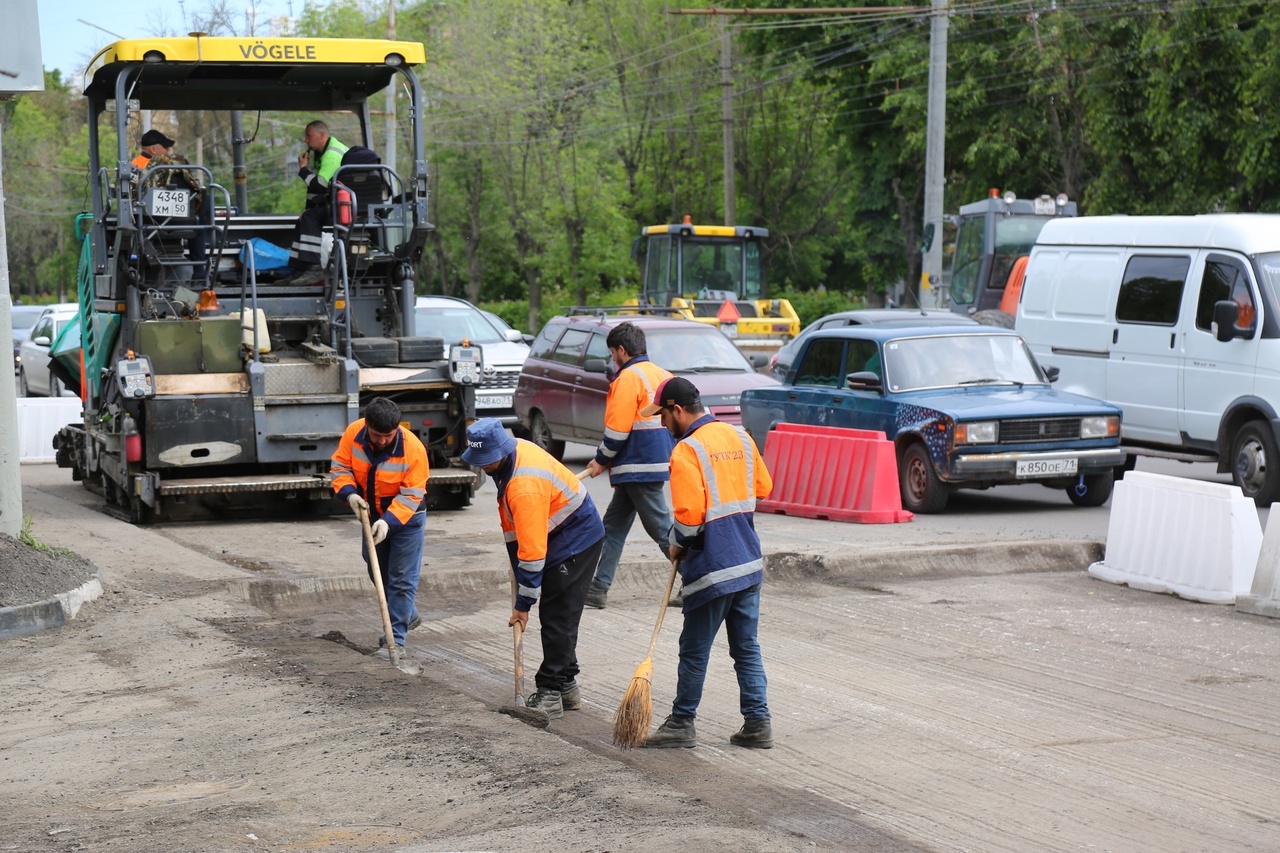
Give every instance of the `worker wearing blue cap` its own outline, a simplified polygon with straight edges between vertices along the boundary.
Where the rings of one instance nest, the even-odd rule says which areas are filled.
[[[495,481],[500,520],[516,581],[516,595],[508,625],[526,628],[533,603],[539,604],[543,660],[534,679],[538,690],[525,704],[543,711],[552,719],[581,707],[576,649],[580,619],[601,552],[604,530],[598,511],[582,483],[569,470],[536,444],[512,438],[497,418],[484,418],[467,427],[468,446],[462,457],[467,464],[481,468]]]

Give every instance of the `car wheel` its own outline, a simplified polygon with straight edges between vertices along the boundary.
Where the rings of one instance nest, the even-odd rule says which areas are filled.
[[[1232,444],[1232,468],[1233,480],[1242,490],[1245,496],[1252,498],[1258,506],[1268,506],[1280,497],[1280,452],[1269,424],[1262,420],[1255,420],[1247,423],[1238,431]],[[1269,467],[1275,462],[1276,468]]]
[[[562,461],[565,449],[565,442],[554,438],[542,414],[538,412],[532,416],[529,432],[533,443],[545,450],[558,461]]]
[[[929,514],[941,512],[946,506],[949,496],[949,491],[936,475],[931,457],[926,447],[918,442],[910,445],[903,454],[899,472],[902,501],[905,509],[914,513]]]
[[[19,368],[19,396],[24,397],[28,397],[32,396],[30,390],[24,368]]]
[[[1067,495],[1074,505],[1084,507],[1095,507],[1102,506],[1111,496],[1115,479],[1113,470],[1101,474],[1085,475],[1076,483],[1066,489]]]
[[[58,398],[62,396],[64,390],[62,382],[51,375],[50,377],[49,396],[51,398]]]

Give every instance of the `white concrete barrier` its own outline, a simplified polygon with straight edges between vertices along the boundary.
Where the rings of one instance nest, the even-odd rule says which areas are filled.
[[[64,425],[82,421],[82,402],[77,398],[68,397],[48,398],[33,398],[19,397],[17,401],[17,431],[19,446],[19,458],[21,462],[54,462],[55,455],[52,443],[53,437]]]
[[[1238,487],[1131,470],[1116,486],[1112,500],[1104,560],[1089,566],[1089,574],[1103,580],[1210,603],[1231,603],[1250,589],[1263,539],[1256,506]]]
[[[1273,512],[1269,515],[1265,534],[1257,561],[1250,591],[1236,597],[1236,609],[1240,611],[1280,619],[1280,514]]]

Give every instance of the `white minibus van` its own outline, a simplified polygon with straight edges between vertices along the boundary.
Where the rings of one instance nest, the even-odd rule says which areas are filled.
[[[1212,461],[1261,506],[1280,499],[1280,301],[1280,214],[1210,214],[1195,216],[1103,216],[1053,220],[1045,226],[1030,254],[1015,324],[1043,366],[1059,368],[1058,388],[1102,398],[1123,407],[1122,442],[1131,455],[1156,455],[1191,461]]]

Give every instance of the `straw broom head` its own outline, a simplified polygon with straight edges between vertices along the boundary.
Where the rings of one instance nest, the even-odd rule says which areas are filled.
[[[613,734],[613,744],[621,748],[628,749],[642,745],[647,738],[652,720],[651,685],[653,670],[652,658],[646,658],[638,667],[615,715]]]

